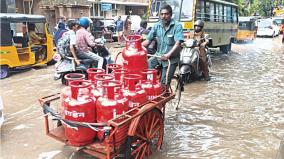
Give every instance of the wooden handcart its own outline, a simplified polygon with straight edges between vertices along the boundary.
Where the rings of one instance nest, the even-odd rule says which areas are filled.
[[[105,137],[103,141],[94,140],[94,142],[81,148],[81,150],[91,155],[101,159],[122,158],[136,158],[141,159],[152,154],[155,151],[160,150],[163,140],[164,129],[165,109],[166,103],[175,97],[175,94],[170,90],[164,92],[156,98],[130,110],[105,123],[76,123],[64,120],[60,116],[53,108],[55,103],[60,99],[60,93],[38,99],[40,102],[45,114],[44,121],[45,119],[45,131],[47,135],[55,139],[68,145],[68,140],[65,136],[63,124],[67,124],[72,126],[82,126],[94,128],[94,131],[104,131]],[[50,117],[51,116],[58,122],[56,128],[51,128]]]

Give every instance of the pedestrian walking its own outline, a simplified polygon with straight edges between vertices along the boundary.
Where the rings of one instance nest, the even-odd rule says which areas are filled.
[[[116,26],[116,30],[118,35],[118,42],[120,45],[121,39],[122,41],[123,27],[123,21],[121,20],[121,16],[118,16],[118,18],[115,22]]]
[[[124,20],[123,32],[123,36],[126,37],[130,35],[131,33],[131,23],[132,25],[131,21],[131,17],[128,15],[126,18],[125,22]]]

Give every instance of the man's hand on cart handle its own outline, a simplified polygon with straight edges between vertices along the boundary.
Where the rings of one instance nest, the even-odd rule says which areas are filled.
[[[169,59],[169,55],[167,54],[165,54],[161,56],[161,60],[165,61]]]
[[[155,57],[160,59],[164,61],[166,61],[166,60],[170,63],[168,64],[172,64],[170,62],[169,56],[168,58],[167,54],[160,56],[149,54],[146,55],[150,57]]]

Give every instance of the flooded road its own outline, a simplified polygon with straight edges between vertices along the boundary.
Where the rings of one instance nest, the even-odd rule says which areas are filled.
[[[203,81],[198,81],[186,86],[185,91],[182,95],[182,101],[179,111],[168,108],[165,124],[165,129],[164,142],[162,151],[152,157],[160,159],[176,158],[174,159],[203,158],[243,158],[272,159],[276,157],[284,134],[284,45],[281,45],[281,37],[273,38],[258,38],[253,43],[233,45],[233,52],[227,55],[223,55],[213,51],[212,55],[213,65],[211,69],[211,81],[207,82]],[[60,91],[61,84],[52,80],[53,66],[44,68],[38,69],[15,74],[7,79],[0,81],[1,85],[1,93],[4,103],[4,109],[6,121],[2,127],[1,136],[1,154],[3,159],[41,159],[45,158],[64,159],[71,159],[92,158],[77,151],[73,148],[64,145],[44,135],[44,124],[42,115],[42,111],[37,100],[40,97]]]

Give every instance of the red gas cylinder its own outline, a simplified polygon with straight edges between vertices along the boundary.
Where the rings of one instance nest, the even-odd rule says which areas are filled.
[[[107,64],[106,67],[106,73],[109,74],[113,72],[114,70],[118,69],[122,69],[122,65],[116,64]]]
[[[142,81],[142,88],[145,89],[146,92],[149,100],[151,100],[162,94],[162,86],[160,82],[158,81],[157,80],[157,70],[153,69],[148,69],[142,72],[147,79],[147,80]]]
[[[100,74],[104,74],[105,72],[105,70],[104,69],[94,68],[89,68],[88,70],[87,68],[88,80],[91,80],[93,82],[95,81],[94,77],[95,79],[95,75]]]
[[[129,73],[136,74],[141,72],[141,70],[144,70],[148,68],[147,63],[147,51],[143,46],[142,48],[142,44],[141,39],[143,38],[139,35],[131,35],[127,37],[126,42],[126,46],[122,52],[122,56],[124,60],[123,63],[124,70],[125,69],[129,71]]]
[[[133,74],[128,74],[124,76],[125,83],[125,87],[123,93],[125,97],[129,100],[129,109],[131,109],[140,105],[141,104],[145,103],[147,100],[147,95],[145,90],[141,87],[141,83],[140,82],[142,78],[142,76],[141,75]]]
[[[76,73],[68,73],[70,74],[66,74],[64,77],[66,82],[66,86],[61,89],[60,101],[61,105],[59,112],[62,113],[63,107],[66,107],[63,105],[63,101],[69,96],[70,98],[71,94],[71,90],[69,84],[72,81],[78,80],[82,80],[85,79],[85,75],[84,74]]]
[[[90,81],[80,80],[76,80],[78,81],[74,81],[70,82],[71,94],[71,96],[66,98],[64,102],[66,102],[66,106],[64,107],[63,114],[63,119],[69,120],[70,121],[81,122],[85,122],[92,123],[96,122],[96,114],[94,102],[90,91],[91,83]],[[65,132],[65,136],[67,137],[68,141],[69,144],[75,146],[83,146],[93,142],[93,138],[94,139],[96,135],[96,131],[92,130],[91,128],[83,127],[71,128],[71,127],[64,124]]]
[[[128,72],[126,69],[117,69],[113,72],[115,79],[115,80],[120,81],[122,83],[122,87],[124,87],[124,76],[129,73]]]
[[[93,84],[94,86],[93,90],[92,88],[92,93],[93,95],[96,99],[100,97],[101,96],[102,96],[103,89],[102,86],[102,82],[107,81],[113,80],[114,78],[114,76],[109,74],[99,74],[95,75]]]
[[[68,84],[72,81],[78,80],[82,80],[85,79],[85,75],[80,73],[68,73],[70,74],[66,74],[64,77],[64,78],[66,81],[66,85],[70,85]]]
[[[96,107],[97,111],[97,122],[102,123],[106,123],[111,119],[115,118],[118,114],[119,115],[128,110],[128,100],[120,94],[116,93],[115,89],[120,88],[121,88],[121,83],[118,81],[105,81],[101,83],[104,90],[103,92],[104,92],[102,96],[97,99]],[[103,140],[104,138],[104,132],[100,131],[99,130],[98,135],[99,140]],[[121,130],[116,131],[122,133],[122,130]],[[123,131],[125,133],[127,133],[127,129],[125,132]],[[119,136],[122,134],[118,135]]]

